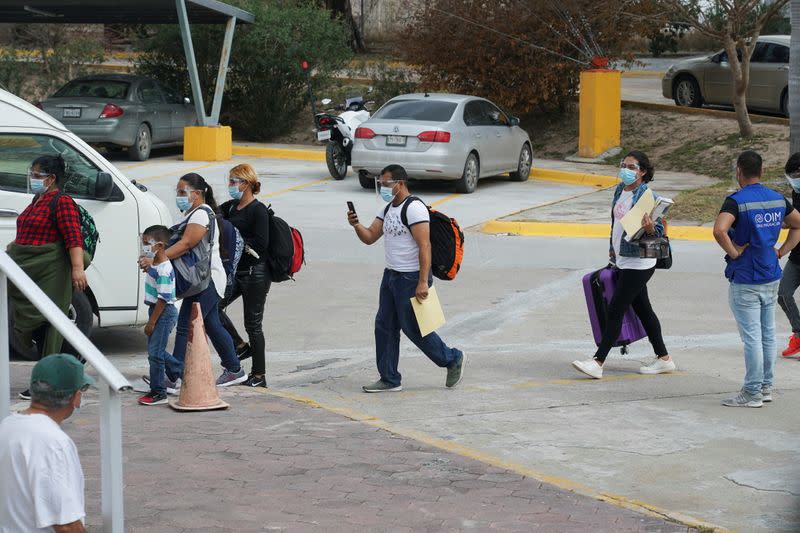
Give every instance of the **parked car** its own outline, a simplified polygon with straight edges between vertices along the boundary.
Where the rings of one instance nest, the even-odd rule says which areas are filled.
[[[143,276],[137,265],[141,232],[153,224],[171,225],[173,218],[163,201],[141,185],[131,181],[90,146],[48,114],[6,91],[0,90],[0,180],[0,245],[3,249],[15,238],[17,217],[30,203],[33,196],[28,190],[27,174],[31,164],[38,156],[60,154],[67,162],[67,178],[64,189],[92,215],[101,237],[94,258],[87,271],[88,289],[74,292],[69,316],[87,336],[93,325],[93,315],[97,315],[99,326],[140,325],[148,320],[147,308],[143,303]]]
[[[662,92],[664,97],[674,100],[677,106],[701,107],[706,104],[732,106],[733,88],[733,78],[727,54],[724,50],[711,55],[687,59],[672,65],[662,79]],[[751,58],[749,87],[746,94],[746,101],[749,109],[783,114],[788,116],[788,84],[790,35],[759,36]]]
[[[524,181],[528,179],[532,161],[532,150],[528,135],[519,125],[519,119],[508,115],[487,99],[464,95],[419,93],[397,96],[385,104],[356,130],[352,158],[352,168],[358,172],[361,185],[366,188],[374,188],[373,175],[389,164],[401,164],[413,179],[455,180],[457,191],[463,193],[473,193],[480,178],[509,172],[513,181]]]
[[[152,147],[182,144],[184,127],[195,125],[197,121],[196,112],[189,98],[181,97],[178,93],[147,77],[122,74],[111,74],[82,77],[69,82],[40,104],[41,108],[62,123],[86,142],[107,147],[111,150],[127,149],[130,159],[140,161],[148,159]]]

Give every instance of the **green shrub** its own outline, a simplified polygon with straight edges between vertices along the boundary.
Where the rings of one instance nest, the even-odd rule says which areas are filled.
[[[306,78],[300,66],[301,60],[307,60],[311,66],[314,87],[325,86],[334,71],[344,68],[352,53],[348,45],[348,32],[340,20],[331,18],[330,13],[311,1],[265,0],[240,0],[231,2],[253,13],[257,19],[253,25],[238,24],[234,38],[222,109],[221,122],[232,126],[237,137],[255,141],[264,141],[284,132],[287,123],[293,123],[297,115],[308,103]],[[137,63],[137,72],[155,78],[187,95],[191,94],[180,33],[177,26],[159,26],[151,37],[139,44],[143,52]],[[206,110],[210,110],[225,26],[215,26],[192,26],[192,35]]]

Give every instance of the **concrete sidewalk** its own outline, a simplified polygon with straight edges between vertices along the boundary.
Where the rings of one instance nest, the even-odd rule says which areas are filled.
[[[221,391],[231,410],[200,413],[178,413],[165,406],[150,408],[136,405],[134,394],[124,396],[125,511],[127,532],[280,531],[303,532],[397,531],[459,531],[658,532],[671,533],[697,530],[561,490],[519,474],[471,460],[359,422],[265,392],[235,387]],[[92,391],[85,395],[84,408],[63,426],[77,444],[86,477],[86,495],[89,531],[101,530],[98,392]],[[14,365],[11,384],[15,390],[24,387],[28,369]]]

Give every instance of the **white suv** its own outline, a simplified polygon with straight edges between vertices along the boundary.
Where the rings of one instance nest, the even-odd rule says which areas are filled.
[[[50,115],[6,91],[0,89],[0,205],[0,245],[3,249],[15,238],[17,217],[33,199],[27,185],[27,172],[33,160],[42,155],[62,155],[67,163],[67,179],[63,189],[92,214],[101,237],[94,258],[87,271],[88,289],[84,292],[74,292],[69,315],[87,336],[93,326],[93,315],[97,316],[99,326],[139,325],[147,321],[147,310],[143,303],[143,276],[137,267],[140,244],[140,233],[149,226],[157,224],[171,225],[172,217],[164,203],[144,187],[129,180],[114,166]]]

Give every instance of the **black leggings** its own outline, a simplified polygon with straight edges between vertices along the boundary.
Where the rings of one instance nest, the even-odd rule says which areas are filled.
[[[631,305],[640,319],[657,356],[660,357],[668,355],[662,336],[660,323],[651,306],[649,299],[646,285],[654,273],[655,268],[644,270],[621,269],[616,289],[608,308],[608,315],[602,339],[594,358],[603,363],[620,334],[624,315]]]
[[[244,327],[248,337],[252,359],[252,374],[265,375],[265,339],[262,325],[266,298],[270,288],[271,284],[266,264],[262,262],[255,265],[251,268],[236,271],[234,283],[227,287],[225,296],[220,305],[219,309],[221,322],[232,338],[237,348],[244,343],[236,328],[228,316],[225,310],[229,304],[241,296],[243,300]]]

